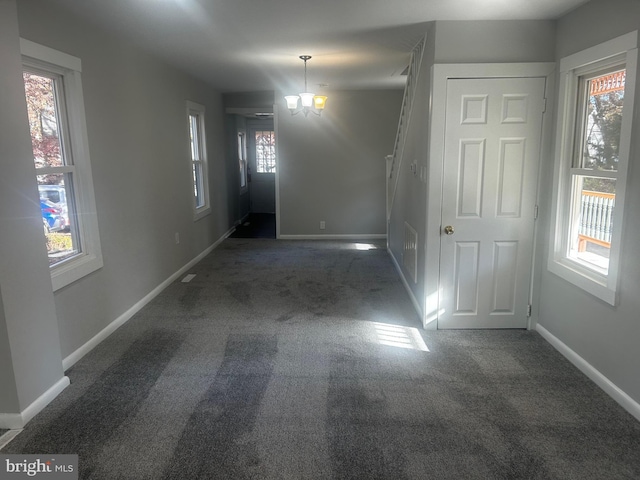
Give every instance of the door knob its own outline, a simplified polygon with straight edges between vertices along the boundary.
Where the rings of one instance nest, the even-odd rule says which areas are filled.
[[[447,235],[453,235],[454,233],[454,227],[450,225],[448,225],[444,227],[444,233]]]

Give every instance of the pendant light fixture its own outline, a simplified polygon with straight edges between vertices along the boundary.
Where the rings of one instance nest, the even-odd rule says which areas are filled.
[[[307,83],[307,61],[313,58],[309,55],[301,55],[299,58],[304,61],[304,92],[297,95],[290,95],[284,97],[287,103],[287,107],[293,116],[303,111],[305,117],[311,112],[319,116],[325,107],[327,97],[308,92]],[[298,108],[298,103],[299,99],[301,104],[301,108]]]

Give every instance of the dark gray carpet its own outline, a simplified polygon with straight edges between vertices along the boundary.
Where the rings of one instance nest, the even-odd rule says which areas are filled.
[[[348,242],[299,242],[229,239],[193,269],[197,275],[191,283],[176,282],[68,372],[72,384],[2,451],[6,453],[79,453],[81,478],[110,479],[634,479],[640,478],[640,424],[571,365],[534,331],[421,331],[407,295],[383,247],[360,251]]]

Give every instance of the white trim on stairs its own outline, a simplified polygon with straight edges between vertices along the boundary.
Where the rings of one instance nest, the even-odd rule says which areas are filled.
[[[394,255],[391,249],[387,247],[387,250],[397,271],[404,286],[409,296],[418,316],[421,322],[424,317],[422,309],[409,284],[400,265]]]

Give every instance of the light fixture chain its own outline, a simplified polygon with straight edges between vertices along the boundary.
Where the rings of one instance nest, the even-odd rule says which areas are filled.
[[[305,57],[304,62],[304,72],[305,92],[308,92],[307,83],[307,60]]]

